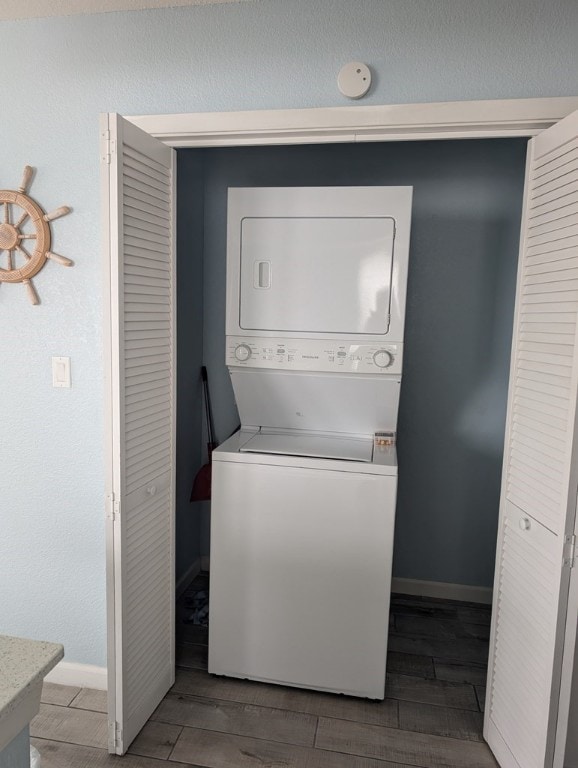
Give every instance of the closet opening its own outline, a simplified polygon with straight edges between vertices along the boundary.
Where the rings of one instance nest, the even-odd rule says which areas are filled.
[[[376,755],[355,740],[361,728],[381,727],[379,743],[418,742],[406,733],[430,733],[429,747],[456,748],[465,732],[466,746],[454,763],[494,761],[481,739],[491,576],[498,508],[499,467],[503,460],[489,665],[490,702],[484,718],[484,738],[501,765],[562,765],[567,738],[578,603],[575,570],[577,456],[575,442],[577,381],[578,114],[573,100],[553,99],[346,109],[139,117],[128,120],[112,113],[101,116],[105,288],[108,650],[110,751],[123,755],[166,694],[170,709],[175,695],[188,701],[195,751],[204,749],[198,711],[188,697],[249,704],[321,716],[313,748],[368,758]],[[225,189],[232,184],[277,186],[283,171],[286,185],[363,184],[367,187],[405,184],[414,188],[403,380],[398,428],[399,484],[393,564],[395,607],[389,629],[387,697],[383,706],[320,694],[208,676],[204,670],[203,623],[178,619],[180,664],[175,665],[175,565],[179,593],[185,593],[200,570],[208,570],[207,507],[191,509],[189,488],[204,459],[199,367],[208,366],[219,442],[238,425],[219,345],[223,343]],[[353,500],[346,531],[360,534],[358,505]],[[502,435],[510,339],[512,343],[505,440]],[[265,265],[252,275],[262,288],[272,280]],[[372,145],[374,139],[416,138],[418,142]],[[424,764],[443,758],[438,756],[413,755],[409,762]],[[529,137],[525,182],[521,180],[526,141],[513,136]],[[350,590],[342,610],[364,598]],[[215,181],[212,157],[219,159],[223,178]],[[236,160],[244,154],[251,173],[241,173]],[[180,154],[169,146],[212,148]],[[374,365],[387,359],[384,350],[372,350]],[[214,745],[219,728],[204,721]],[[185,158],[197,167],[188,184]],[[402,175],[415,160],[414,178]],[[517,244],[522,203],[520,257]],[[194,588],[190,608],[199,608]],[[484,146],[499,154],[492,161]],[[197,627],[197,637],[183,633]]]
[[[386,696],[401,702],[409,724],[409,712],[422,705],[421,717],[436,715],[436,703],[460,710],[468,738],[481,738],[481,729],[498,515],[527,142],[526,138],[177,149],[177,436],[176,637],[177,691],[192,695],[205,673],[210,559],[210,502],[189,502],[195,475],[206,461],[208,436],[202,403],[201,366],[207,367],[216,439],[222,443],[240,424],[225,359],[225,299],[227,194],[228,187],[413,186],[413,196],[403,371],[397,441],[399,476],[393,568],[393,594],[389,634]],[[360,704],[351,699],[352,712]]]

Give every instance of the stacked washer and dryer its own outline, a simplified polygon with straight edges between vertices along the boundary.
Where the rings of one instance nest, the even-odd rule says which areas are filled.
[[[213,453],[209,655],[209,673],[383,700],[384,696],[397,480],[396,444],[380,433],[396,433],[401,382],[412,187],[331,187],[327,188],[233,188],[228,192],[226,357],[242,427]]]

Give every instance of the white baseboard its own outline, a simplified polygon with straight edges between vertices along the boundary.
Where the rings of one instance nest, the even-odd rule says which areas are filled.
[[[91,688],[101,690],[107,690],[107,668],[96,666],[71,662],[61,661],[51,670],[45,678],[46,682],[70,686]]]
[[[444,599],[491,604],[493,590],[489,588],[443,582],[427,581],[393,577],[392,582],[392,592],[403,594]]]
[[[44,679],[48,682],[63,685],[91,688],[101,690],[107,690],[107,668],[65,661],[61,661]],[[197,558],[177,582],[175,589],[177,598],[181,595],[201,570],[201,559]]]
[[[205,572],[209,572],[210,570],[210,556],[208,555],[202,555],[201,558],[201,570]]]
[[[191,583],[201,571],[201,566],[202,562],[201,558],[197,558],[186,571],[178,580],[175,587],[176,598],[178,599],[186,590]]]

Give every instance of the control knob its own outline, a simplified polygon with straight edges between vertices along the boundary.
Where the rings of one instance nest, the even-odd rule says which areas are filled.
[[[387,368],[391,366],[394,360],[393,356],[388,350],[381,349],[374,353],[373,360],[376,366],[380,368]]]
[[[252,356],[252,351],[250,347],[246,344],[239,344],[235,349],[234,354],[237,360],[243,362],[248,360]]]

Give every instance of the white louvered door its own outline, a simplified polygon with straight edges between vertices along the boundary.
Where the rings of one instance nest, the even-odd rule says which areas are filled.
[[[105,291],[109,298],[106,327],[108,457],[107,570],[109,686],[109,751],[123,754],[174,681],[175,354],[174,151],[119,116],[102,115],[101,126],[103,182],[107,217]]]
[[[570,680],[561,678],[575,516],[577,487],[576,412],[578,388],[578,113],[574,113],[532,140],[529,145],[514,328],[497,553],[484,734],[502,768],[561,768],[563,751],[556,742],[556,731],[568,717],[568,708],[559,692]],[[569,621],[575,635],[576,616]]]

